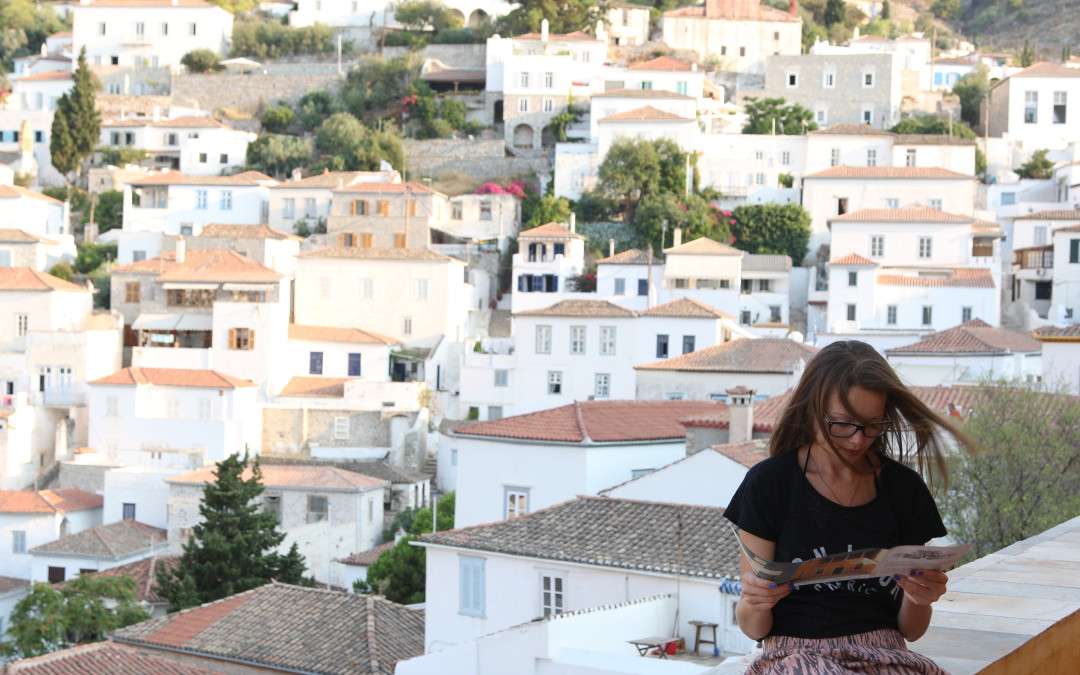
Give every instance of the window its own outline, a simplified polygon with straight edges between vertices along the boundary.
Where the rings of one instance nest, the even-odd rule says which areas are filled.
[[[648,296],[648,279],[639,279],[638,282],[637,296]]]
[[[562,382],[562,371],[548,371],[548,394],[555,395],[561,394]]]
[[[1034,226],[1034,244],[1038,246],[1042,246],[1047,244],[1047,226]]]
[[[529,100],[525,98],[518,98],[518,112],[526,113],[529,112]]]
[[[827,121],[827,108],[819,108],[815,110],[815,122],[820,125],[825,125]]]
[[[208,162],[208,154],[206,153],[199,153],[198,157],[199,163],[203,163],[204,164]]]
[[[685,81],[677,81],[675,89],[677,94],[683,95],[687,95],[688,87],[688,83]]]
[[[178,135],[175,133],[166,133],[165,136],[165,141],[166,145],[171,146],[176,146],[178,143]]]
[[[1024,123],[1033,124],[1037,123],[1038,99],[1038,91],[1025,91]]]
[[[905,162],[905,166],[912,167],[916,166],[916,149],[907,149],[906,152]]]
[[[480,220],[492,220],[492,206],[491,202],[487,201],[482,201],[479,205],[480,210],[479,217]]]
[[[657,335],[656,340],[656,358],[667,358],[669,350],[668,347],[669,339],[669,335]]]
[[[487,411],[487,420],[492,420],[501,419],[503,416],[503,406],[488,406]]]
[[[1071,239],[1069,242],[1069,263],[1080,263],[1080,239]]]
[[[832,148],[830,158],[830,166],[835,166],[839,165],[840,161],[840,148]]]
[[[212,401],[209,399],[200,399],[198,402],[198,418],[202,420],[208,420],[212,418]]]
[[[614,355],[616,352],[616,327],[604,326],[600,328],[600,355]]]
[[[417,280],[414,280],[414,295],[416,300],[425,301],[428,299],[428,280],[424,279]]]
[[[791,164],[791,155],[790,151],[783,151],[781,154],[781,164],[786,166]]]
[[[721,56],[725,56],[727,53],[727,46],[725,45],[726,46],[721,46],[721,50],[720,52]]]
[[[886,198],[885,200],[887,208],[892,209],[899,209],[899,198]]]
[[[361,200],[359,199],[350,201],[350,210],[349,215],[362,215],[360,216],[368,215],[370,208],[368,200]],[[285,202],[292,202],[295,200],[289,199]]]
[[[682,342],[682,354],[688,354],[695,351],[696,337],[692,335],[684,335]]]
[[[461,202],[455,202],[451,204],[451,216],[450,216],[452,220],[461,220],[463,217],[463,208]]]
[[[972,307],[965,306],[961,308],[961,322],[969,322],[972,318]]]
[[[168,23],[166,22],[162,22],[160,28],[160,33],[163,37],[168,35]]]
[[[888,325],[897,325],[897,305],[888,305],[887,308],[887,318],[886,320]]]
[[[193,36],[197,35],[197,24],[195,23],[190,23],[189,26],[189,33],[192,37]]]
[[[101,35],[106,35],[106,25],[103,21],[98,24],[98,34]]]
[[[823,75],[823,88],[835,88],[835,73],[828,72]]]
[[[494,372],[494,387],[508,387],[508,370],[504,369],[496,369]]]
[[[196,209],[204,210],[208,208],[208,195],[207,190],[196,190]],[[286,217],[291,217],[287,215]]]
[[[118,417],[118,396],[106,396],[106,407],[105,416],[112,418]]]
[[[554,88],[554,72],[546,72],[544,75],[544,87],[548,89]]]
[[[928,204],[931,208],[939,210],[943,210],[943,199],[929,199]]]
[[[145,22],[135,22],[134,27],[134,31],[136,36],[145,36]]]
[[[361,376],[362,355],[359,353],[349,353],[347,359],[347,373],[349,377],[357,377]]]
[[[918,252],[918,257],[921,259],[929,259],[932,255],[932,237],[919,237]]]
[[[857,281],[858,275],[857,271],[848,271],[848,286],[853,287],[857,286]]]
[[[220,202],[220,206],[221,210],[231,210],[233,205],[233,192],[227,190],[221,192]]]
[[[867,149],[867,166],[873,167],[877,165],[877,153],[876,149]]]
[[[765,173],[755,173],[755,185],[765,185]]]
[[[1054,91],[1054,99],[1052,123],[1057,124],[1065,124],[1067,117],[1067,91]]]
[[[746,55],[746,47],[742,45],[739,49],[739,56],[741,57],[745,57]]]
[[[373,292],[374,280],[371,278],[362,278],[360,281],[362,298],[369,299],[373,298]]]
[[[769,305],[770,315],[770,322],[776,323],[781,321],[781,307],[778,305]]]
[[[29,315],[24,313],[15,314],[16,337],[25,337],[28,332]]]
[[[411,216],[418,216],[418,204],[417,200],[411,199],[406,202],[406,215]]]
[[[471,556],[459,556],[460,581],[459,586],[459,614],[481,618],[485,618],[485,558]]]
[[[932,321],[932,306],[922,306],[922,324],[927,326],[931,325]]]
[[[755,151],[755,159],[760,160],[764,159],[764,151]]]
[[[412,335],[413,329],[413,317],[403,317],[403,334],[408,336]]]
[[[882,257],[884,248],[884,235],[872,235],[871,240],[870,253],[871,257]]]
[[[861,115],[862,123],[866,125],[873,125],[873,110],[870,108],[863,108]]]
[[[250,350],[254,349],[254,330],[249,328],[233,328],[229,330],[228,338],[229,344],[229,349],[236,350]]]
[[[551,354],[551,345],[552,327],[549,325],[536,325],[535,348],[536,353],[541,354]]]
[[[309,353],[309,374],[316,375],[321,375],[323,371],[323,352],[319,351],[313,351]]]
[[[334,417],[333,427],[335,440],[345,440],[349,438],[350,426],[350,421],[348,417]]]
[[[798,73],[788,73],[786,81],[788,88],[796,88],[798,85]]]
[[[508,520],[528,514],[529,489],[520,487],[510,487],[504,487],[504,519]]]
[[[136,505],[133,503],[122,503],[122,520],[136,520]]]
[[[19,554],[26,553],[26,531],[14,530],[12,532],[12,553]]]
[[[1000,203],[1002,206],[1007,205],[1014,205],[1016,202],[1016,192],[1002,192],[1000,199]]]
[[[564,607],[564,589],[565,581],[563,577],[553,575],[541,574],[541,602],[542,616],[548,616],[562,612]]]
[[[389,200],[376,200],[376,215],[381,216],[390,216],[390,204]]]
[[[294,219],[296,214],[295,203],[295,198],[285,198],[283,201],[283,217],[286,219]],[[205,208],[205,198],[203,205],[201,208]],[[205,196],[205,191],[199,190]]]
[[[864,72],[862,82],[864,88],[870,88],[874,86],[874,72]]]
[[[528,89],[530,85],[530,74],[526,72],[519,73],[519,86],[524,89]]]
[[[66,569],[63,567],[53,566],[49,566],[47,571],[48,581],[51,584],[60,583],[66,580]]]
[[[307,522],[312,523],[327,520],[328,514],[328,499],[324,496],[319,496],[309,495],[307,501]]]
[[[570,330],[570,354],[581,355],[586,353],[586,326],[572,326]]]
[[[610,397],[610,392],[611,378],[610,374],[598,374],[595,375],[595,381],[594,394],[595,398],[606,398]]]
[[[280,522],[281,518],[281,499],[280,495],[266,494],[263,500],[263,510],[272,514],[277,522]]]
[[[219,154],[219,163],[222,164],[227,164],[228,162],[228,157],[227,153],[223,153]]]
[[[554,107],[553,103],[553,99],[549,98],[544,98],[542,102],[542,112],[548,113],[553,112]]]
[[[125,303],[138,303],[140,300],[140,282],[126,282],[124,286],[125,290]]]
[[[626,295],[626,280],[621,278],[614,279],[614,295]]]

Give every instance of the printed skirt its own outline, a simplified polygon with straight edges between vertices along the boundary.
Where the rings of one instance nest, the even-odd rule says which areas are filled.
[[[859,634],[834,638],[813,639],[784,636],[769,636],[763,640],[763,653],[748,667],[747,675],[950,675],[927,657],[908,649],[902,635],[896,629],[882,629]]]

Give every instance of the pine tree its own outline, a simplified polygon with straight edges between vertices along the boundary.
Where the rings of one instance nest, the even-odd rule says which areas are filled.
[[[74,85],[71,91],[59,99],[51,130],[50,153],[53,165],[63,173],[79,173],[82,163],[94,150],[98,144],[100,133],[100,115],[96,109],[94,86],[94,78],[86,63],[86,52],[85,47],[80,52],[74,77]]]
[[[1020,65],[1025,68],[1026,68],[1034,64],[1036,60],[1036,48],[1031,46],[1029,40],[1025,39],[1024,45],[1020,55]]]
[[[216,480],[206,485],[200,511],[202,521],[192,528],[192,537],[185,543],[179,565],[171,572],[164,569],[157,579],[157,592],[169,601],[169,612],[206,603],[261,586],[273,580],[285,583],[312,585],[314,581],[304,577],[305,563],[295,544],[283,555],[275,551],[286,536],[278,530],[275,514],[263,509],[256,499],[263,493],[262,476],[258,460],[234,454],[218,464],[214,473]]]
[[[847,18],[847,8],[845,0],[827,0],[823,19],[826,26],[831,26],[835,24],[846,24]]]
[[[880,16],[883,20],[887,20],[891,19],[891,8],[889,0],[884,0],[883,4],[881,9]]]

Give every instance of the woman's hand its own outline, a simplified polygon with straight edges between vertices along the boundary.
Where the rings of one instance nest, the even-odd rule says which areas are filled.
[[[751,610],[756,611],[770,610],[783,598],[790,594],[792,588],[790,584],[775,584],[757,576],[751,571],[744,571],[741,578],[742,584],[741,598]]]
[[[933,570],[915,569],[907,576],[896,575],[894,578],[903,591],[905,597],[909,603],[919,606],[928,606],[937,601],[945,594],[948,580],[947,576],[943,571]]]

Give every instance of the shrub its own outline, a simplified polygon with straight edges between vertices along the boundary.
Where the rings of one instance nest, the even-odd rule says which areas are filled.
[[[51,275],[66,281],[70,280],[71,276],[77,272],[74,267],[68,263],[64,262],[58,262],[48,271]]]
[[[214,71],[221,71],[224,67],[218,63],[221,59],[220,55],[213,51],[208,49],[195,49],[184,55],[181,59],[181,64],[191,73],[202,73]]]
[[[291,107],[283,105],[265,111],[261,118],[261,122],[264,128],[269,131],[275,133],[279,133],[285,129],[294,119],[295,115]]]

